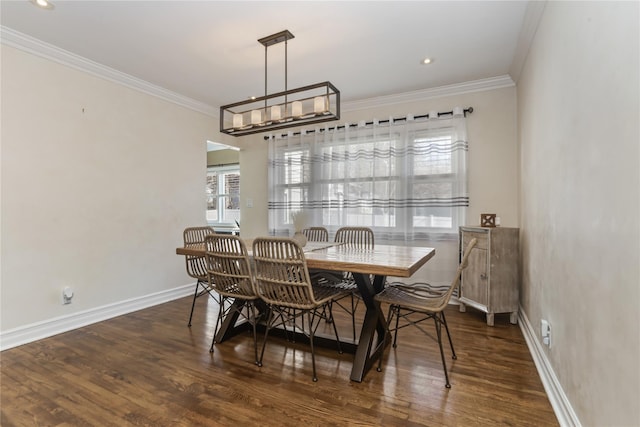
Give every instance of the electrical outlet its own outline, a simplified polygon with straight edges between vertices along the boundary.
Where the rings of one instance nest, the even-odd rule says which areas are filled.
[[[550,347],[551,341],[551,328],[549,322],[546,320],[542,319],[541,322],[541,335],[543,342],[545,345]]]
[[[71,304],[74,293],[72,288],[68,286],[62,289],[62,300],[63,304]]]

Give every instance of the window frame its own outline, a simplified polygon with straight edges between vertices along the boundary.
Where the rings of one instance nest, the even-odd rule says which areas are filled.
[[[462,156],[455,146],[458,142],[455,126],[446,125],[438,128],[414,129],[409,142],[395,134],[388,134],[366,140],[327,141],[314,144],[298,143],[282,149],[281,167],[275,168],[280,176],[276,190],[281,192],[287,206],[280,215],[281,225],[286,226],[290,224],[290,213],[299,209],[313,209],[321,212],[315,221],[320,220],[325,226],[336,227],[335,218],[339,218],[338,223],[349,223],[353,225],[364,225],[391,236],[397,236],[409,230],[418,235],[456,235],[465,215],[457,208],[469,205],[455,205],[447,206],[450,210],[446,218],[451,218],[451,227],[421,225],[414,227],[418,210],[431,208],[417,206],[404,208],[393,206],[393,214],[389,213],[381,222],[394,225],[380,225],[373,213],[368,218],[364,217],[364,224],[353,224],[353,219],[347,222],[348,208],[344,207],[337,213],[326,213],[325,206],[332,200],[321,197],[327,185],[344,185],[350,182],[367,183],[375,194],[376,183],[384,182],[388,189],[395,188],[399,199],[412,196],[416,184],[447,183],[453,188],[451,194],[457,194],[458,188],[466,178],[466,166],[460,164],[458,156]],[[382,143],[388,140],[388,146],[396,150],[407,149],[407,154],[395,157],[394,173],[389,176],[361,176],[348,181],[343,177],[321,179],[320,165],[311,161],[304,161],[305,157],[323,156],[322,147],[357,144]],[[448,154],[448,172],[414,174],[416,154],[409,153],[422,141],[436,145],[438,140],[446,140],[445,146]],[[297,190],[301,194],[308,193],[309,199],[298,204],[284,198],[285,194]],[[300,167],[299,178],[292,184],[291,173],[291,162],[285,159],[297,156],[300,160],[300,164],[292,167]],[[375,202],[371,200],[372,209],[376,209]],[[305,176],[309,176],[309,181],[305,181]],[[305,172],[304,167],[312,168]],[[406,143],[411,147],[403,147]]]
[[[208,224],[222,226],[231,226],[235,227],[240,220],[240,206],[239,202],[240,196],[240,164],[229,164],[231,165],[213,166],[207,166],[207,179],[211,172],[215,172],[218,178],[217,187],[217,194],[210,196],[208,185],[208,178],[205,186],[205,195],[207,202],[206,216]],[[224,219],[228,217],[227,212],[235,210],[227,208],[224,202],[228,197],[234,197],[234,195],[225,191],[225,181],[223,177],[230,174],[238,174],[238,201],[237,218],[225,221]],[[213,197],[217,199],[217,209],[208,209],[209,201],[209,197]],[[215,211],[215,220],[210,213]]]

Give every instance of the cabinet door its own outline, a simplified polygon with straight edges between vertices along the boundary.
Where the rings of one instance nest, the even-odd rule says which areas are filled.
[[[469,256],[467,269],[463,272],[461,297],[474,301],[486,307],[488,306],[489,299],[488,284],[487,257],[487,249],[474,248]]]

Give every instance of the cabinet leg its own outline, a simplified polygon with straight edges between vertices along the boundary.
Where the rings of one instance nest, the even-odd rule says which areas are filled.
[[[459,305],[459,312],[466,312],[466,308],[465,304],[461,303]]]
[[[492,313],[487,313],[486,317],[487,321],[487,325],[490,326],[494,326],[494,314]]]
[[[515,325],[516,323],[517,325],[518,312],[516,311],[510,313],[510,323]]]

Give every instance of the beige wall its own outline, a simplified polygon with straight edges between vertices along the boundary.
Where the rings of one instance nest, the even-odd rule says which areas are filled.
[[[2,45],[1,213],[1,327],[3,331],[171,289],[192,282],[185,274],[184,259],[175,255],[174,248],[182,243],[182,231],[185,226],[205,223],[205,200],[203,196],[206,168],[206,139],[219,138],[215,119],[51,61]],[[61,291],[64,286],[73,286],[75,295],[72,305],[61,305]]]
[[[350,111],[343,114],[339,124],[346,122],[354,123],[362,120],[385,119],[390,116],[402,117],[409,113],[424,114],[432,110],[449,111],[455,106],[474,107],[474,112],[468,115],[467,125],[469,144],[469,154],[468,158],[470,205],[466,222],[471,225],[478,225],[480,213],[497,213],[501,218],[502,226],[518,226],[519,221],[518,202],[518,169],[519,157],[516,128],[516,104],[515,87],[504,88],[422,100],[389,106]],[[253,135],[245,138],[241,155],[242,197],[242,219],[252,225],[243,226],[243,231],[249,238],[268,233],[267,214],[267,143],[263,139],[263,135]],[[246,208],[246,198],[253,199],[253,208]]]
[[[519,135],[521,146],[521,206],[523,282],[522,305],[537,332],[542,318],[549,320],[552,330],[552,346],[545,350],[554,372],[583,426],[640,426],[640,407],[639,270],[640,253],[639,164],[639,10],[637,2],[548,2],[518,84]]]
[[[361,120],[382,119],[405,116],[409,113],[416,114],[425,114],[432,110],[451,111],[455,106],[474,107],[474,112],[468,116],[467,125],[469,148],[468,160],[470,204],[466,224],[478,225],[480,213],[498,213],[503,226],[518,226],[519,219],[518,206],[518,169],[519,157],[516,127],[516,92],[513,86],[504,88],[422,100],[388,106],[363,109],[343,113],[340,124],[346,122],[355,123]],[[242,236],[253,237],[268,234],[267,207],[268,198],[267,173],[268,144],[264,140],[262,135],[253,135],[242,139],[244,148],[241,152],[241,196]],[[450,281],[457,264],[457,243],[435,242],[436,258],[417,273],[413,280],[427,280],[438,283],[446,283]],[[247,199],[251,199],[253,207],[247,208]]]

